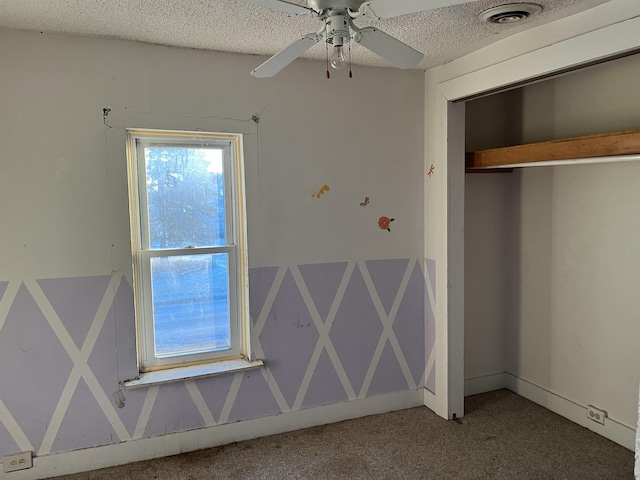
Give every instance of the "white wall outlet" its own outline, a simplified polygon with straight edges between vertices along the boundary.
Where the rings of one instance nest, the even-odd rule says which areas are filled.
[[[3,457],[3,469],[5,473],[31,468],[33,466],[32,459],[32,451],[23,452],[12,454],[7,455]]]
[[[605,419],[607,416],[607,412],[603,410],[597,408],[591,405],[587,406],[587,417],[591,420],[595,422],[599,423],[603,425],[605,424]]]

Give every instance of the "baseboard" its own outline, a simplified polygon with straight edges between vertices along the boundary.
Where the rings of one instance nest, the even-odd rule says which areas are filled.
[[[468,396],[497,390],[506,388],[507,383],[506,376],[506,372],[499,373],[467,379],[465,379],[464,386],[464,397]]]
[[[634,469],[633,468],[635,480],[640,480],[640,408],[638,408],[638,432],[636,436],[636,465]]]
[[[0,479],[15,480],[33,480],[65,475],[193,451],[260,437],[382,413],[425,405],[422,388],[415,391],[396,392],[343,403],[285,413],[277,415],[201,429],[130,441],[109,445],[38,457],[33,457],[33,468],[9,473],[0,472]]]
[[[604,426],[587,419],[585,406],[556,394],[528,381],[506,372],[506,388],[531,401],[580,425],[630,450],[634,451],[635,447],[636,430],[613,419],[607,418]]]

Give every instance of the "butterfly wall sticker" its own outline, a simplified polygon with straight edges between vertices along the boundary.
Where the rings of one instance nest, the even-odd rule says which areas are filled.
[[[370,201],[369,197],[365,197],[364,201],[362,202],[360,202],[360,206],[365,207],[370,203]]]

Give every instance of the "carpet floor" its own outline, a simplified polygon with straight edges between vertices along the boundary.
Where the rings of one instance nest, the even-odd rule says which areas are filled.
[[[634,453],[507,390],[500,390],[465,398],[466,416],[456,421],[445,421],[425,407],[420,407],[281,434],[200,451],[56,478],[65,480],[142,479],[149,480],[216,479],[251,480],[296,479],[609,479],[633,479]]]

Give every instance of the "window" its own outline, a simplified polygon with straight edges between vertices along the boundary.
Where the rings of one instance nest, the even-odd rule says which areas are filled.
[[[140,371],[151,371],[223,360],[246,358],[248,354],[247,266],[241,135],[194,132],[180,132],[128,130],[128,155],[138,350]]]

